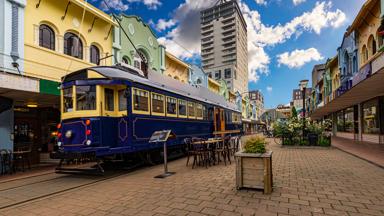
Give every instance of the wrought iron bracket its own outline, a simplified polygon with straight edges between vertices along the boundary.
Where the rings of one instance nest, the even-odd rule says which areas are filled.
[[[98,18],[96,17],[94,17],[92,24],[89,30],[88,29],[89,34],[93,29],[95,22]]]
[[[39,8],[40,4],[42,0],[39,0],[37,4],[36,3],[36,8]]]
[[[61,20],[64,20],[67,14],[70,3],[71,4],[68,0],[68,3],[67,3],[64,15],[61,17]]]
[[[112,24],[111,26],[106,37],[103,39],[106,40],[110,37],[109,36],[111,33],[113,26]]]

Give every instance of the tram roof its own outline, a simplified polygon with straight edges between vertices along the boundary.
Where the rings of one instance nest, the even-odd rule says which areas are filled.
[[[135,82],[140,83],[160,89],[164,90],[207,103],[211,103],[234,111],[238,111],[236,105],[225,100],[225,98],[211,91],[207,88],[202,86],[192,86],[188,84],[183,83],[172,78],[165,76],[158,72],[154,71],[148,71],[148,79],[141,75],[141,71],[128,67],[116,66],[97,66],[83,69],[72,73],[64,77],[63,78],[63,82],[67,82],[77,80],[87,79],[87,71],[90,70],[95,72],[101,75],[106,78],[113,79],[129,80]]]

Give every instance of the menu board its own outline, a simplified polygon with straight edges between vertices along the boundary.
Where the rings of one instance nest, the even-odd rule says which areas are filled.
[[[149,143],[161,142],[165,142],[169,139],[171,138],[175,138],[176,137],[174,133],[173,134],[171,130],[164,130],[160,131],[155,131],[150,138]]]

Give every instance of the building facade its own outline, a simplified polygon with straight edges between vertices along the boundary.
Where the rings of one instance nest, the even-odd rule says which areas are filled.
[[[190,65],[178,58],[168,52],[166,52],[165,59],[165,68],[164,75],[165,75],[172,78],[184,83],[189,83]]]
[[[118,18],[121,25],[124,31],[118,26],[115,26],[113,30],[113,64],[121,63],[136,67],[144,71],[147,69],[163,73],[166,69],[166,63],[165,65],[166,58],[165,47],[159,44],[157,40],[157,37],[149,25],[144,22],[139,16],[131,16],[122,14]],[[144,68],[146,63],[148,64],[148,68]]]
[[[4,33],[1,37],[5,37],[5,46],[1,47],[3,55],[1,68],[8,73],[0,73],[0,91],[2,95],[2,101],[11,101],[11,112],[6,119],[2,115],[7,112],[0,111],[0,118],[7,120],[6,124],[12,127],[7,135],[0,134],[1,138],[10,138],[10,150],[16,150],[22,147],[29,147],[32,151],[32,163],[38,163],[43,155],[48,158],[47,152],[52,151],[54,140],[53,132],[57,130],[56,125],[60,121],[59,100],[60,91],[59,86],[62,77],[71,72],[87,67],[99,65],[111,65],[112,59],[107,57],[112,53],[112,45],[111,28],[117,24],[106,14],[82,0],[58,1],[51,0],[37,1],[22,1],[9,0],[0,2],[1,17],[5,20]]]
[[[210,77],[216,80],[222,79],[225,80],[230,90],[234,92],[238,91],[241,93],[248,91],[248,70],[247,29],[245,21],[236,0],[219,0],[216,5],[208,9],[201,11],[201,53],[203,69],[208,75]]]
[[[362,7],[357,16],[347,31],[346,35],[355,34],[354,43],[357,50],[351,53],[357,57],[352,56],[352,60],[346,61],[348,59],[339,56],[340,75],[340,85],[336,92],[336,97],[323,107],[316,109],[311,116],[314,119],[321,119],[328,118],[333,120],[333,132],[335,136],[361,141],[384,144],[384,86],[382,85],[384,77],[384,54],[383,56],[384,16],[383,9],[384,0],[368,0]],[[348,66],[343,67],[349,63],[353,63]]]
[[[303,111],[303,96],[304,96],[301,90],[299,89],[294,89],[292,95],[292,106],[294,106],[298,114],[302,113]],[[304,101],[311,97],[312,93],[312,88],[306,88],[305,97]]]
[[[264,111],[264,97],[261,91],[259,90],[254,90],[249,92],[249,98],[252,104],[254,104],[256,110],[255,111],[256,116],[255,117],[257,120],[260,119],[261,116]]]

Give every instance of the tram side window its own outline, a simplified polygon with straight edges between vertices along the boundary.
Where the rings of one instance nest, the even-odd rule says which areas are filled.
[[[186,101],[183,100],[179,100],[178,108],[179,110],[179,116],[186,116],[187,114],[187,112]]]
[[[114,91],[115,90],[106,88],[105,91],[105,110],[108,111],[114,111]]]
[[[79,110],[96,110],[96,86],[76,86],[76,109]]]
[[[203,118],[204,120],[208,120],[208,112],[207,107],[203,105]]]
[[[64,88],[63,91],[63,106],[64,112],[72,112],[73,110],[73,94],[72,87],[68,87],[70,88]]]
[[[195,117],[195,104],[192,102],[188,102],[188,117]]]
[[[196,117],[202,119],[203,117],[203,106],[201,104],[197,104],[196,107]]]
[[[172,115],[176,115],[177,113],[177,106],[176,108],[177,104],[176,106],[177,102],[177,99],[171,97],[167,97],[167,114]]]
[[[139,111],[148,112],[149,110],[149,100],[148,102],[149,95],[148,91],[146,91],[138,89],[134,89],[133,92],[133,99],[134,109],[135,111]]]
[[[125,96],[125,89],[121,89],[123,90],[119,90],[118,93],[118,105],[119,111],[126,111],[127,109],[127,98]]]
[[[152,112],[154,113],[158,113],[163,114],[164,112],[164,96],[156,93],[152,93]]]

